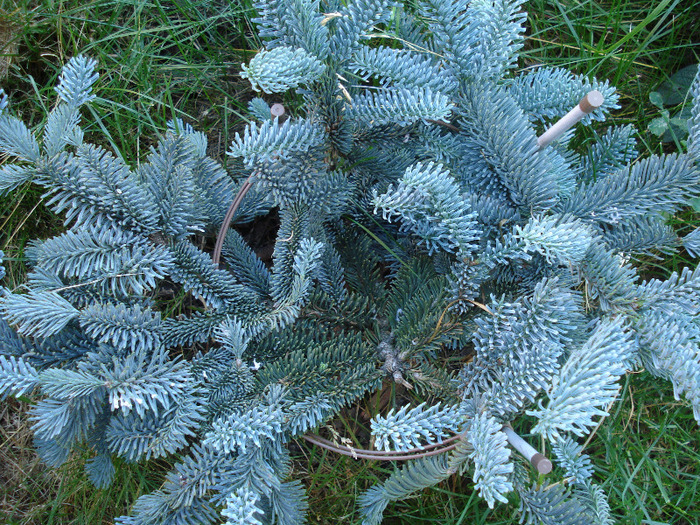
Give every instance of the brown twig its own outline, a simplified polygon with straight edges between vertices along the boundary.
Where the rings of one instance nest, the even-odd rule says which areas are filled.
[[[342,455],[350,456],[356,459],[365,459],[377,461],[405,461],[440,454],[452,450],[457,446],[454,442],[464,436],[457,435],[447,439],[440,443],[436,443],[422,447],[412,449],[405,451],[375,451],[356,448],[348,446],[344,447],[340,447],[328,440],[316,435],[304,434],[303,438],[309,442],[326,449]]]
[[[451,130],[457,132],[461,132],[460,128],[449,123],[441,120],[426,119],[427,121],[428,122],[436,124],[447,128]]]
[[[217,237],[212,259],[215,265],[219,264],[224,241],[231,222],[243,199],[253,184],[252,179],[257,173],[257,171],[248,177],[239,190],[236,196],[230,206],[225,216]]]

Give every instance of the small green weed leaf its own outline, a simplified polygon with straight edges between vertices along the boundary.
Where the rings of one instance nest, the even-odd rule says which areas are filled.
[[[674,105],[682,103],[685,100],[690,87],[698,71],[698,64],[694,64],[686,67],[677,72],[659,86],[656,91],[661,95],[664,105]],[[651,102],[658,106],[654,101]]]
[[[668,125],[667,120],[662,117],[657,117],[650,122],[648,126],[649,131],[656,136],[660,136],[664,134],[664,132],[668,129]]]
[[[689,201],[690,206],[692,207],[694,211],[700,213],[700,198],[694,198]]]
[[[689,124],[688,122],[692,116],[692,105],[685,105],[675,114],[672,120],[677,118],[685,121],[685,126],[687,130]]]
[[[685,106],[668,120],[668,127],[665,131],[662,138],[662,142],[674,142],[675,139],[680,141],[684,139],[688,136],[689,128],[689,120],[691,116],[691,106]]]
[[[688,120],[681,117],[674,117],[670,119],[670,123],[673,127],[677,127],[681,130],[686,133],[688,132]]]
[[[665,131],[661,137],[661,142],[668,143],[673,143],[682,140],[688,134],[683,129],[675,125],[671,122],[670,126]]]
[[[653,104],[659,108],[663,108],[664,102],[663,96],[658,92],[657,91],[653,91],[649,93],[649,98],[652,104]]]

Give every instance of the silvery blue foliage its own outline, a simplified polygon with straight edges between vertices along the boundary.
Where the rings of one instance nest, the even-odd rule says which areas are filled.
[[[695,183],[697,179],[697,170],[691,157],[673,154],[662,157],[653,156],[642,160],[629,168],[625,167],[604,178],[581,186],[561,207],[562,212],[571,214],[590,222],[614,225],[642,216],[676,212],[683,203],[700,194],[700,190]]]
[[[486,413],[482,413],[475,416],[467,433],[467,438],[474,448],[470,455],[475,464],[474,475],[475,488],[479,490],[479,494],[487,501],[489,507],[493,508],[495,501],[508,502],[504,494],[513,490],[513,486],[508,475],[513,472],[513,464],[509,461],[510,451],[507,446],[507,438],[501,430],[502,425],[493,417]]]
[[[541,400],[537,411],[527,411],[539,420],[533,431],[555,439],[560,439],[562,431],[570,431],[580,436],[595,425],[594,416],[607,416],[606,408],[616,397],[620,387],[618,383],[619,378],[630,368],[636,345],[629,332],[625,330],[623,318],[602,320],[585,343],[571,352],[559,373],[553,379],[547,395],[549,401],[544,408]]]
[[[625,166],[637,156],[635,133],[634,127],[630,125],[610,127],[589,150],[588,155],[581,159],[582,169],[580,177],[585,180],[596,180],[606,176]]]
[[[438,92],[450,92],[456,89],[455,80],[449,76],[445,77],[437,70],[437,61],[428,55],[409,50],[393,49],[383,47],[373,48],[362,46],[352,57],[352,70],[364,78],[379,78],[383,86],[392,86],[408,88],[416,88],[427,87]]]
[[[11,355],[9,356],[0,356],[0,394],[3,398],[10,394],[17,396],[29,392],[36,386],[38,373],[34,368],[23,359]]]
[[[494,299],[488,306],[490,314],[476,318],[477,328],[472,337],[476,353],[474,361],[462,369],[460,376],[463,391],[476,395],[484,394],[484,403],[490,407],[490,411],[502,417],[519,412],[526,403],[534,401],[542,391],[548,388],[560,365],[561,357],[571,342],[576,329],[584,321],[578,295],[560,286],[558,279],[541,281],[536,286],[531,297],[524,297],[513,303]]]
[[[25,124],[15,117],[9,116],[7,111],[3,111],[0,115],[0,148],[9,155],[27,161],[32,162],[38,160],[40,153],[39,145],[34,135]],[[30,179],[24,170],[18,168],[14,168],[14,173],[6,168],[2,171],[3,179],[2,188],[12,188],[18,185],[9,177],[15,177],[24,182]],[[3,99],[6,105],[6,98]]]
[[[79,311],[59,294],[53,291],[47,292],[41,292],[30,292],[26,294],[7,294],[4,298],[1,306],[3,315],[8,322],[15,325],[19,333],[26,336],[47,337],[51,336],[62,330],[71,320],[79,318]]]
[[[695,230],[683,237],[682,242],[683,246],[691,257],[700,257],[700,228],[696,228]]]
[[[58,85],[55,89],[58,94],[60,99],[71,107],[78,107],[92,100],[96,97],[92,92],[92,86],[98,78],[98,74],[94,71],[97,66],[97,61],[91,58],[80,55],[68,62],[62,70]]]
[[[88,227],[84,229],[68,231],[33,247],[28,254],[37,265],[57,275],[62,279],[75,279],[83,281],[90,281],[93,286],[124,297],[134,294],[139,295],[155,287],[158,280],[163,278],[173,262],[172,254],[163,246],[154,245],[141,235],[112,226],[104,228]]]
[[[403,468],[395,470],[390,477],[380,485],[371,488],[360,496],[361,511],[363,516],[363,525],[375,525],[381,523],[383,511],[390,502],[406,498],[417,491],[433,485],[447,478],[451,473],[450,466],[445,455],[421,458],[406,464]]]
[[[10,164],[11,165],[3,165],[0,169],[0,192],[4,194],[31,180],[34,175],[33,171],[24,167]]]
[[[450,114],[453,106],[446,95],[433,91],[427,87],[410,89],[405,88],[370,90],[361,93],[354,98],[349,117],[369,127],[391,124],[397,124],[401,126],[407,126],[419,121],[438,120],[449,119]]]
[[[680,244],[684,244],[684,240],[678,238],[676,233],[663,219],[658,217],[641,216],[634,219],[606,228],[603,234],[603,238],[606,244],[614,251],[632,256],[643,255],[659,259],[659,253],[666,254],[674,253]],[[687,244],[692,247],[692,236]]]
[[[564,264],[575,264],[580,263],[587,251],[594,237],[594,232],[588,225],[578,220],[568,220],[564,217],[554,215],[543,217],[532,217],[524,227],[515,226],[515,238],[524,244],[525,251],[541,253],[549,264],[559,263]]]
[[[330,30],[329,48],[332,55],[339,61],[345,61],[349,59],[353,52],[360,48],[367,35],[376,24],[380,24],[389,20],[392,6],[396,4],[389,0],[358,0],[338,8],[338,16],[330,21],[333,26]]]
[[[242,77],[248,79],[255,90],[270,93],[283,92],[303,84],[308,84],[318,79],[323,73],[326,66],[315,57],[307,53],[302,49],[294,49],[287,47],[277,47],[267,51],[263,50],[254,57],[247,67],[243,65]]]
[[[593,521],[581,502],[570,496],[570,492],[558,483],[549,487],[539,487],[535,485],[528,489],[520,491],[520,508],[523,518],[520,522],[528,525],[590,525]]]
[[[375,445],[376,449],[393,450],[405,450],[418,447],[423,443],[441,442],[443,437],[449,436],[449,432],[456,432],[460,429],[461,417],[458,410],[451,407],[441,408],[440,404],[424,409],[424,403],[408,411],[406,405],[396,412],[390,411],[385,417],[379,416],[372,420],[372,434],[376,437]]]
[[[695,158],[696,162],[700,161],[700,70],[694,80],[689,91],[689,95],[693,98],[693,104],[691,108],[691,117],[688,122],[689,133],[688,144],[688,153]]]
[[[0,151],[11,160],[0,167],[0,193],[31,183],[43,187],[50,208],[64,216],[67,232],[30,244],[25,254],[31,266],[26,287],[0,293],[0,395],[34,395],[31,413],[38,452],[47,465],[60,466],[78,446],[94,451],[85,473],[98,487],[109,485],[115,474],[114,457],[136,461],[181,454],[159,490],[141,497],[119,524],[303,523],[308,505],[302,484],[292,479],[289,443],[302,434],[319,430],[348,406],[385,388],[396,392],[398,409],[372,419],[377,448],[401,454],[428,446],[434,455],[414,458],[358,498],[365,525],[380,523],[386,506],[458,473],[471,475],[478,492],[490,506],[519,494],[521,523],[611,523],[605,492],[590,481],[590,465],[570,435],[587,436],[615,400],[622,375],[637,366],[668,380],[700,419],[699,359],[700,271],[681,270],[667,279],[643,280],[629,261],[634,255],[698,251],[696,231],[680,240],[665,219],[700,194],[700,77],[694,82],[688,153],[637,159],[633,127],[598,127],[617,106],[618,96],[608,83],[545,67],[515,73],[525,30],[520,0],[423,0],[405,8],[389,0],[319,1],[275,0],[256,3],[263,49],[242,72],[255,88],[294,99],[281,123],[259,97],[249,103],[251,122],[235,137],[228,152],[236,179],[207,154],[207,137],[176,118],[135,167],[122,160],[127,156],[87,142],[81,127],[83,107],[93,101],[97,64],[81,56],[67,62],[57,88],[60,100],[36,131],[11,114],[7,96],[0,92]],[[241,187],[251,187],[229,227],[264,216],[279,221],[271,257],[261,258],[240,230],[228,228],[219,262],[205,250]],[[542,438],[545,454],[554,451],[574,490],[530,472],[507,441],[506,423]],[[581,122],[599,136],[592,145],[579,147],[573,130],[543,150],[536,138],[594,88],[604,94],[604,104]],[[458,369],[441,366],[455,348],[470,354]],[[372,41],[376,26],[392,38]],[[184,298],[173,315],[172,296]]]
[[[88,460],[85,466],[85,470],[88,477],[95,487],[102,489],[109,487],[112,483],[116,470],[111,460],[110,454],[106,454],[102,453]]]
[[[585,483],[591,478],[593,471],[590,458],[582,452],[583,447],[570,437],[566,437],[561,440],[554,443],[552,449],[556,455],[558,462],[565,472],[565,477],[569,479],[571,483],[579,485]]]
[[[587,509],[587,513],[590,518],[590,523],[597,525],[613,525],[615,522],[610,513],[610,508],[606,494],[602,487],[586,480],[585,482],[574,487],[574,494],[584,505]]]
[[[386,194],[374,196],[375,209],[381,209],[385,220],[390,221],[395,215],[402,219],[402,229],[411,231],[423,240],[430,254],[440,250],[467,256],[474,248],[473,244],[480,236],[475,214],[461,198],[458,186],[442,165],[430,162],[426,165],[418,164],[406,170],[396,189],[390,186]]]
[[[289,119],[280,126],[277,121],[266,120],[259,127],[252,122],[246,127],[243,138],[237,133],[231,147],[229,154],[236,157],[244,157],[248,165],[252,166],[257,162],[264,160],[276,160],[276,157],[284,157],[286,152],[290,153],[298,151],[305,152],[310,148],[319,144],[323,139],[323,133],[315,126],[304,120],[293,121]]]
[[[257,97],[248,102],[248,110],[251,115],[258,120],[263,122],[271,117],[271,112],[270,107],[261,97]]]
[[[222,511],[222,515],[227,518],[226,525],[263,525],[256,515],[263,513],[255,506],[259,498],[257,493],[247,490],[244,488],[240,488],[226,498],[226,508]]]
[[[228,453],[237,449],[244,453],[247,447],[255,446],[260,447],[262,439],[274,440],[276,435],[282,432],[281,425],[282,413],[279,407],[256,407],[248,413],[233,413],[224,421],[220,420],[213,423],[213,431],[207,435],[205,441],[215,448]]]
[[[604,97],[604,104],[585,119],[584,122],[592,120],[605,120],[605,113],[618,108],[617,102],[619,98],[614,89],[607,81],[602,82],[574,74],[567,70],[560,68],[539,67],[514,78],[509,90],[532,120],[546,120],[564,116],[585,95],[594,89],[600,91]],[[598,147],[594,147],[590,155],[594,158],[599,155]]]
[[[700,373],[700,364],[696,359],[698,347],[696,336],[698,329],[695,319],[697,315],[691,316],[681,312],[672,313],[657,310],[648,313],[639,322],[640,344],[640,354],[646,366],[651,372],[672,382],[675,397],[679,400],[682,393],[690,402],[696,419],[700,421],[700,397],[697,390],[698,373]]]

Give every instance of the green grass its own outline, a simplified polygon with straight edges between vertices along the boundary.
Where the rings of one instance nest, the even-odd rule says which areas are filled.
[[[86,118],[95,136],[107,136],[106,145],[118,148],[130,162],[139,158],[172,116],[180,116],[209,135],[213,155],[220,158],[230,142],[231,133],[242,121],[242,110],[252,93],[236,74],[258,45],[248,19],[249,4],[216,0],[97,0],[82,3],[77,0],[18,1],[2,6],[13,26],[12,39],[0,53],[13,55],[8,77],[0,82],[11,95],[14,110],[37,128],[55,96],[52,89],[61,66],[70,56],[83,52],[99,60],[101,76],[96,107]],[[610,80],[620,91],[622,107],[611,117],[614,124],[634,123],[640,131],[639,142],[643,155],[674,150],[678,145],[660,143],[646,128],[660,111],[649,102],[649,92],[685,65],[700,62],[700,1],[661,0],[650,6],[646,0],[568,1],[532,0],[526,4],[528,34],[521,67],[545,63]],[[627,377],[619,400],[586,448],[596,467],[595,478],[604,485],[618,523],[691,525],[700,523],[700,432],[687,403],[674,401],[670,384],[643,373]],[[108,490],[93,489],[82,473],[85,455],[78,454],[56,472],[41,465],[32,450],[26,404],[9,400],[0,406],[0,524],[87,524],[112,523],[113,516],[125,513],[138,496],[158,488],[170,463],[162,461],[143,465],[118,464],[115,483]],[[302,478],[309,491],[310,523],[361,523],[354,501],[362,491],[389,475],[392,465],[340,457],[301,442],[295,448],[295,477]],[[492,511],[474,492],[469,478],[456,476],[438,486],[387,508],[385,524],[517,524],[517,506],[498,506]],[[27,240],[61,231],[62,225],[42,205],[41,194],[29,184],[0,202],[0,246],[11,262],[5,285],[13,289],[21,284],[25,274],[19,259]],[[661,275],[696,262],[682,255],[658,261],[643,261],[650,272]],[[687,232],[700,225],[697,215],[690,210],[672,219],[678,231]],[[350,423],[342,426],[345,433],[357,428]],[[527,433],[527,421],[519,431]]]
[[[700,438],[697,425],[687,404],[675,401],[666,382],[644,373],[628,377],[623,387],[620,399],[597,433],[588,450],[598,467],[597,471],[609,495],[611,506],[617,509],[622,523],[650,523],[695,524],[700,522],[700,504],[698,498],[700,486]]]

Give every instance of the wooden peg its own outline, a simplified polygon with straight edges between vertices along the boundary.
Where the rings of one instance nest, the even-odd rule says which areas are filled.
[[[271,106],[270,111],[272,119],[277,118],[279,123],[284,122],[287,118],[286,112],[284,107],[281,103],[276,103]]]
[[[593,90],[583,97],[577,105],[563,117],[543,133],[537,140],[539,148],[542,149],[559,138],[569,129],[577,123],[584,117],[600,107],[604,101],[603,94],[596,90]]]
[[[546,474],[550,473],[552,469],[552,462],[542,454],[538,452],[524,440],[520,436],[516,434],[510,425],[504,425],[502,430],[506,434],[509,444],[529,461],[540,474]]]

